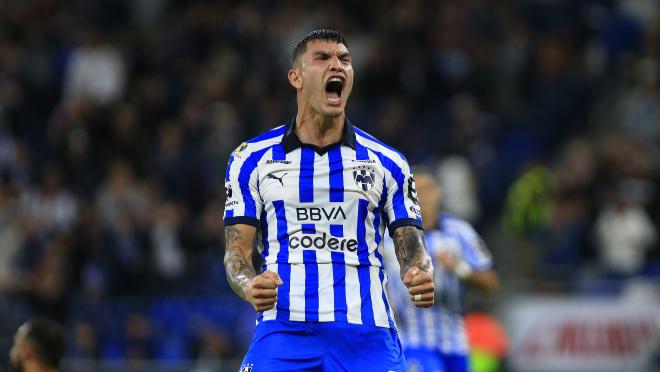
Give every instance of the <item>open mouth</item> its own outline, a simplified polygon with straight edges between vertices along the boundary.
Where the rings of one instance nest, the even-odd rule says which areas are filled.
[[[327,81],[325,89],[326,93],[326,97],[331,101],[338,101],[341,97],[344,86],[344,79],[340,77],[332,77]]]

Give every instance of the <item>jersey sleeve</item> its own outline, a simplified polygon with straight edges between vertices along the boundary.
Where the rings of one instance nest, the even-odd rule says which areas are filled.
[[[415,181],[409,165],[403,157],[393,160],[384,156],[383,161],[383,165],[386,169],[385,174],[385,185],[387,189],[387,197],[384,209],[389,221],[388,230],[391,235],[396,228],[403,226],[414,226],[422,229],[422,222],[419,202],[415,185]]]
[[[485,243],[472,226],[467,223],[462,223],[460,230],[460,242],[463,260],[468,263],[473,270],[478,271],[483,271],[491,269],[493,265],[492,256]]]
[[[263,204],[258,189],[258,181],[257,160],[246,151],[244,143],[232,153],[227,166],[225,181],[226,200],[224,214],[224,222],[225,226],[236,224],[246,224],[258,227]]]

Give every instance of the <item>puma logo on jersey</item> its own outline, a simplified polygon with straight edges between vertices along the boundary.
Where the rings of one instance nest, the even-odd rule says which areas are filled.
[[[268,174],[266,178],[273,179],[279,181],[282,186],[284,186],[283,181],[283,177],[288,173],[284,173],[281,177],[278,177],[274,175],[271,173],[272,174]]]

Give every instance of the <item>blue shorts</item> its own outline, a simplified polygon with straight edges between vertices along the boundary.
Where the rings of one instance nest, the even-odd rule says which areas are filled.
[[[436,350],[432,350],[417,348],[406,348],[404,352],[408,365],[408,371],[423,372],[466,372],[469,370],[468,365],[468,356],[460,354],[446,354]]]
[[[241,370],[256,372],[267,371],[389,371],[405,372],[405,360],[396,330],[382,327],[360,325],[341,322],[298,322],[270,320],[258,324],[250,347],[241,365]]]

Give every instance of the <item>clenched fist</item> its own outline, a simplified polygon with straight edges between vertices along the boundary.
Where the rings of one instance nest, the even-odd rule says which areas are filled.
[[[410,267],[403,276],[403,281],[409,291],[410,299],[415,305],[416,307],[427,308],[434,304],[434,285],[432,276],[416,267]]]
[[[252,305],[257,312],[260,312],[272,309],[277,301],[277,287],[283,284],[283,282],[277,273],[270,271],[266,271],[261,274],[256,276],[251,280],[249,289],[246,294],[246,298]]]

